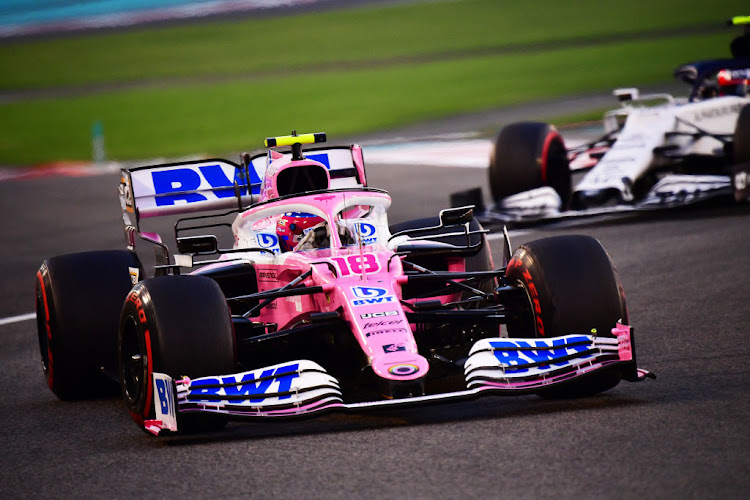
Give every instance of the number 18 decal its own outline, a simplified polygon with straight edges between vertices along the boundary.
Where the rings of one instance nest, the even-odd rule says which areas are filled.
[[[366,254],[362,255],[351,255],[345,258],[343,257],[332,257],[331,259],[338,267],[342,276],[347,276],[353,274],[371,273],[375,273],[380,270],[378,261],[375,255],[371,254]]]

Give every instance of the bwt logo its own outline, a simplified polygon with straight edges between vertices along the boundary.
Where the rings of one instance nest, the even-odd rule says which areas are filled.
[[[278,246],[278,236],[265,233],[258,233],[256,236],[258,243],[261,248],[273,248]]]
[[[233,375],[217,378],[207,378],[194,381],[190,386],[190,391],[188,395],[188,401],[195,402],[220,402],[225,399],[230,404],[240,404],[248,400],[252,403],[262,403],[269,394],[280,399],[287,399],[291,397],[290,391],[293,380],[299,377],[298,364],[293,364],[265,370],[255,379],[253,372],[243,374],[239,380]],[[269,390],[273,384],[278,384],[278,389],[273,392]]]
[[[365,223],[357,223],[358,231],[363,243],[368,244],[377,241],[376,229],[373,224]]]
[[[353,300],[352,305],[357,306],[395,302],[396,298],[392,295],[388,295],[388,290],[383,288],[355,286],[351,288],[354,294],[358,299]]]
[[[389,291],[383,288],[373,287],[369,287],[355,286],[351,288],[355,296],[359,298],[371,298],[385,296]]]
[[[559,339],[551,342],[542,340],[532,341],[510,341],[490,342],[490,346],[495,349],[493,353],[495,357],[503,366],[510,367],[534,363],[542,363],[537,369],[544,370],[570,365],[570,359],[581,353],[584,357],[591,346],[590,339],[584,336],[568,338],[569,343],[574,343],[579,345],[566,345],[566,339]],[[513,370],[518,373],[528,371],[527,367]]]
[[[235,197],[234,186],[235,180],[240,186],[240,194],[244,196],[247,192],[246,181],[240,177],[241,169],[235,169],[234,178],[230,179],[220,163],[215,165],[187,166],[183,168],[171,168],[167,170],[155,171],[151,173],[157,206],[175,205],[179,201],[189,204],[209,200],[205,195],[195,192],[199,190],[204,179],[211,187],[211,193],[217,198],[221,199]],[[261,180],[252,167],[249,171],[250,176],[249,180],[254,194],[259,192]]]
[[[160,406],[161,415],[170,415],[174,416],[175,414],[173,391],[172,386],[162,379],[155,379],[154,380],[157,392],[157,399]]]

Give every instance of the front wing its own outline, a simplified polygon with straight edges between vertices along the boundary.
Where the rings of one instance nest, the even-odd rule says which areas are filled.
[[[526,394],[565,384],[584,376],[593,376],[618,365],[629,367],[634,375],[624,377],[631,381],[639,381],[652,375],[647,371],[635,368],[631,327],[618,324],[612,331],[614,338],[585,335],[571,335],[547,339],[520,339],[494,338],[478,340],[472,347],[464,367],[466,389],[461,391],[408,398],[345,404],[338,381],[327,373],[320,365],[308,360],[298,360],[240,373],[191,379],[187,377],[175,380],[165,374],[153,373],[156,414],[156,418],[145,422],[146,429],[157,436],[162,430],[177,432],[177,414],[184,412],[209,412],[249,418],[272,418],[313,415],[326,411],[357,411],[378,408],[417,405],[471,398],[492,394]]]
[[[560,211],[561,200],[552,187],[543,187],[509,196],[475,216],[483,224],[498,223],[506,223],[525,224],[546,221],[558,221],[590,217],[670,209],[694,204],[720,197],[731,197],[734,192],[731,177],[723,175],[693,175],[671,174],[663,178],[653,186],[646,196],[630,204],[610,205],[577,210]]]

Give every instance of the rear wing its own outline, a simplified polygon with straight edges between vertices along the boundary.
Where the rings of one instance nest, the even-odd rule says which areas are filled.
[[[247,166],[239,165],[227,160],[219,159],[200,160],[139,167],[121,170],[119,193],[124,222],[127,229],[139,231],[139,220],[144,218],[191,213],[211,210],[234,209],[242,210],[256,201],[265,172],[272,158],[271,150],[249,158]],[[340,147],[311,148],[305,151],[307,158],[320,162],[329,169],[331,180],[330,188],[367,187],[361,145]],[[284,157],[291,159],[291,153],[285,153]],[[278,159],[277,153],[272,159]]]

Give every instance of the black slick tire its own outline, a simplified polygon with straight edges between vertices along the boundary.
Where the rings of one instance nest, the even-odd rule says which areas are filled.
[[[545,186],[551,186],[561,198],[563,208],[568,206],[571,195],[571,177],[566,149],[562,137],[554,126],[539,122],[519,122],[504,127],[498,135],[491,153],[489,171],[489,183],[493,199],[497,201],[515,194]]]
[[[619,320],[627,325],[628,317],[624,292],[618,275],[607,253],[598,240],[588,236],[578,235],[568,235],[541,239],[524,244],[515,251],[508,265],[506,275],[509,280],[523,287],[528,294],[533,321],[523,329],[509,327],[509,336],[514,337],[553,337],[570,334],[589,334],[593,332],[601,336],[611,336],[611,330]],[[542,394],[551,397],[576,397],[590,395],[609,389],[618,383],[623,374],[616,370],[564,386],[561,390],[548,390]]]
[[[43,369],[49,387],[60,400],[72,400],[106,396],[116,394],[117,383],[103,373],[102,367],[114,374],[117,366],[117,336],[120,312],[124,300],[132,287],[132,275],[142,275],[142,265],[134,252],[114,250],[89,252],[56,256],[44,261],[36,276],[36,308],[38,336]]]
[[[746,104],[740,111],[736,124],[733,139],[733,163],[737,164],[750,162],[750,104]]]
[[[129,294],[122,309],[119,337],[119,368],[123,398],[130,415],[140,428],[144,430],[144,422],[155,417],[152,373],[166,373],[175,380],[185,376],[192,378],[233,373],[236,369],[236,347],[230,312],[224,296],[218,284],[208,277],[186,275],[157,277],[138,283]],[[184,433],[221,429],[226,423],[226,416],[201,413],[181,414],[177,412],[178,430]]]

